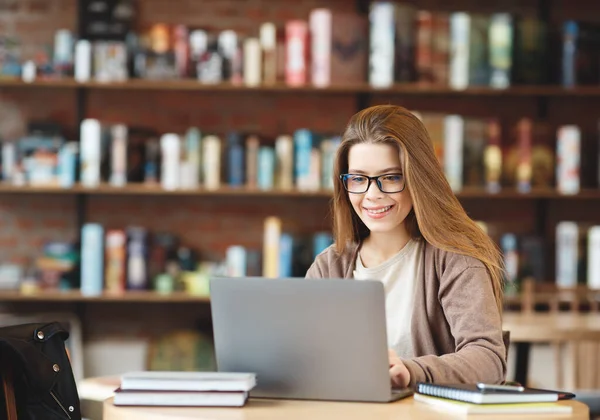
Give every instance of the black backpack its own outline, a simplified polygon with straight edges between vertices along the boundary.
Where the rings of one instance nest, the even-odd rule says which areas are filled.
[[[81,420],[80,404],[76,384],[64,342],[69,336],[68,331],[58,322],[51,323],[32,323],[0,328],[0,375],[1,379],[0,396],[0,418],[10,420]]]

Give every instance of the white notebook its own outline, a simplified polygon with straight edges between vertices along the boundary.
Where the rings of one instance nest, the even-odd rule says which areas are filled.
[[[248,393],[240,391],[230,392],[222,392],[208,391],[204,392],[194,391],[151,391],[123,390],[119,389],[115,391],[113,403],[118,406],[192,406],[196,407],[205,406],[243,406],[248,398]]]
[[[254,373],[216,372],[182,372],[160,371],[146,371],[142,372],[133,372],[122,375],[121,380],[121,390],[148,390],[171,391],[250,391],[256,384],[256,377]]]

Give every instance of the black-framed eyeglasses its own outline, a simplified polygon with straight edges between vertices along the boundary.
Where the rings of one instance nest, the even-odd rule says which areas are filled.
[[[403,191],[406,184],[404,175],[399,173],[391,173],[372,177],[360,174],[341,174],[340,178],[345,188],[349,193],[360,194],[366,193],[370,187],[372,181],[374,181],[381,192],[390,194],[391,193],[398,193]]]

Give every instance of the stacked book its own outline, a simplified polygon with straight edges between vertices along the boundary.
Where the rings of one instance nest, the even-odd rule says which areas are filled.
[[[246,403],[249,392],[256,384],[255,373],[208,372],[179,372],[157,371],[125,373],[121,378],[120,388],[115,391],[114,405],[123,406],[229,406],[240,407]]]
[[[518,386],[476,384],[440,384],[418,383],[414,396],[414,400],[428,405],[434,409],[442,410],[447,413],[472,414],[568,414],[572,412],[571,406],[561,404],[559,400],[574,398],[573,394],[556,391],[535,389]]]

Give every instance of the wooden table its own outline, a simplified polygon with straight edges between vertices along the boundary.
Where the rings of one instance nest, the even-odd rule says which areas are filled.
[[[512,313],[508,312],[503,314],[503,329],[510,331],[510,343],[516,343],[516,352],[515,381],[523,384],[527,384],[527,374],[528,370],[530,345],[534,343],[564,343],[580,341],[600,341],[600,313],[578,313],[574,312],[554,313]]]
[[[425,420],[437,420],[447,416],[443,413],[433,409],[422,403],[414,402],[412,397],[389,404],[375,403],[331,402],[313,401],[250,399],[244,408],[176,408],[142,407],[117,407],[112,404],[112,398],[104,402],[103,420],[184,420],[188,419],[201,420],[298,420],[302,419],[321,420],[339,419],[350,420],[366,419],[389,420],[410,420],[414,419]],[[573,413],[569,415],[552,416],[546,415],[525,415],[519,416],[499,415],[490,415],[468,416],[469,419],[480,420],[492,420],[526,418],[530,420],[546,420],[550,417],[561,419],[589,420],[589,411],[586,405],[577,401],[562,401],[561,404],[573,406]]]

